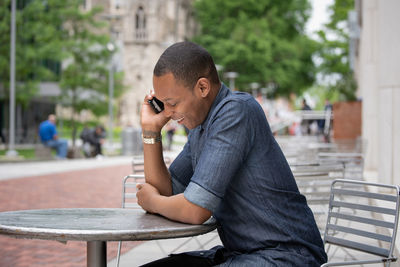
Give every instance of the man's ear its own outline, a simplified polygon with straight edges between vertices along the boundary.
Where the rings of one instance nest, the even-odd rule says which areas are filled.
[[[209,80],[208,79],[203,77],[198,80],[198,88],[202,97],[207,97],[211,89],[211,85]]]

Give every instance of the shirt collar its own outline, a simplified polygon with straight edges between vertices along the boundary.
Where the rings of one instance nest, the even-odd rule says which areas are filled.
[[[225,97],[231,93],[230,89],[222,82],[221,81],[221,86],[217,95],[209,111],[206,119],[203,123],[198,126],[200,131],[203,131],[206,127],[215,108]]]

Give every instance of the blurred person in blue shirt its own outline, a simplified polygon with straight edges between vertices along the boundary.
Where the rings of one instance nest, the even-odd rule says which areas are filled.
[[[191,42],[181,42],[171,46],[162,54],[155,67],[153,75],[154,92],[146,96],[142,104],[141,121],[144,146],[144,164],[146,183],[137,186],[137,196],[139,205],[148,212],[160,214],[170,219],[191,224],[202,224],[212,216],[216,219],[218,232],[223,245],[204,251],[196,251],[177,254],[146,264],[147,266],[319,266],[327,260],[320,234],[311,211],[304,196],[300,194],[289,166],[278,144],[272,134],[263,109],[250,94],[239,92],[233,92],[220,81],[211,55],[203,48]],[[190,130],[188,140],[183,149],[168,169],[163,161],[161,138],[161,129],[171,118]],[[148,102],[155,96],[164,103],[164,110],[156,115]]]
[[[39,135],[41,140],[44,145],[51,148],[56,149],[57,153],[57,158],[61,159],[65,159],[67,155],[68,145],[67,140],[61,139],[59,139],[56,127],[56,117],[53,113],[48,116],[48,120],[42,122],[39,126]]]

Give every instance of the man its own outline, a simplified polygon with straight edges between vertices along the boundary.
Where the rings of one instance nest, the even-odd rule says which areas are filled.
[[[302,134],[311,134],[311,124],[315,121],[311,120],[302,120],[301,122],[302,130]],[[312,111],[311,107],[307,104],[306,99],[303,99],[302,102],[302,106],[301,110],[306,111]]]
[[[66,140],[58,138],[58,134],[56,128],[56,117],[54,114],[50,114],[47,121],[42,122],[39,126],[39,135],[41,140],[44,145],[52,148],[56,149],[57,153],[57,158],[61,159],[65,159],[67,155],[68,145]]]
[[[330,123],[332,108],[332,104],[331,104],[329,99],[325,99],[325,104],[324,108],[325,114],[325,118],[317,121],[318,126],[318,130],[319,134],[323,135],[324,141],[325,142],[330,142],[330,128],[331,124]],[[328,123],[326,127],[328,129],[325,129],[325,124],[328,119]]]
[[[244,93],[232,92],[220,81],[212,58],[204,48],[190,42],[181,42],[171,46],[162,54],[155,67],[153,79],[154,93],[145,97],[142,107],[141,118],[144,146],[144,163],[146,183],[139,185],[137,195],[139,205],[148,212],[160,214],[170,219],[186,223],[201,224],[212,216],[218,221],[218,232],[224,247],[216,247],[208,251],[185,253],[168,257],[148,264],[148,266],[212,266],[218,264],[224,266],[319,266],[326,261],[326,254],[312,213],[298,189],[287,162],[271,132],[263,110],[253,97]],[[187,144],[168,170],[163,162],[160,130],[171,118],[190,129]],[[163,101],[165,110],[156,115],[147,101],[154,97]]]
[[[84,153],[86,157],[98,157],[98,158],[102,157],[102,145],[104,144],[105,140],[105,132],[104,128],[100,125],[99,125],[94,128],[90,130],[86,125],[84,128],[80,136],[80,137],[84,143],[83,145],[84,147]]]

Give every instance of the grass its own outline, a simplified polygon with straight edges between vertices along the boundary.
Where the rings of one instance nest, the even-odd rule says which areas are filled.
[[[25,159],[35,159],[35,150],[32,148],[28,148],[30,149],[16,149],[16,152],[17,150],[19,156],[23,157]],[[0,156],[5,156],[7,152],[7,149],[1,149],[0,152]]]

